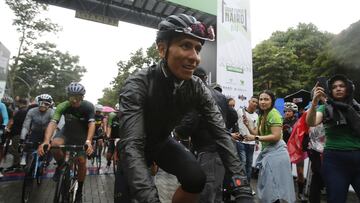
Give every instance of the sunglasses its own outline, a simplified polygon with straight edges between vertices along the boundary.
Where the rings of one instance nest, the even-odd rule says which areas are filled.
[[[51,103],[45,101],[41,101],[40,104],[40,106],[48,107],[51,106]]]
[[[81,95],[76,95],[72,96],[69,96],[69,101],[72,102],[78,102],[83,100],[83,96]]]
[[[185,28],[178,28],[174,31],[178,32],[182,32],[187,34],[192,35],[198,38],[200,38],[204,40],[214,41],[215,39],[215,34],[214,30],[212,26],[206,27],[206,25],[200,22],[198,22],[193,24],[189,27]]]

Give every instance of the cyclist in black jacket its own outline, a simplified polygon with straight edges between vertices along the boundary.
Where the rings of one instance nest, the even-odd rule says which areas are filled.
[[[131,197],[140,202],[160,202],[156,187],[152,180],[149,165],[154,161],[163,170],[176,176],[181,184],[173,196],[172,202],[197,202],[200,193],[203,189],[206,181],[206,176],[193,155],[180,144],[169,136],[176,125],[182,118],[185,113],[195,110],[202,114],[209,124],[209,130],[213,132],[218,152],[225,167],[233,178],[235,193],[239,196],[252,199],[251,192],[245,176],[241,172],[240,162],[229,134],[226,130],[222,116],[210,92],[198,77],[193,76],[194,71],[200,62],[200,52],[204,41],[214,41],[214,32],[212,27],[208,27],[191,16],[181,14],[179,15],[172,15],[160,22],[156,41],[159,53],[162,59],[158,64],[142,70],[129,78],[126,82],[120,94],[120,111],[123,115],[120,119],[120,161],[130,189]]]

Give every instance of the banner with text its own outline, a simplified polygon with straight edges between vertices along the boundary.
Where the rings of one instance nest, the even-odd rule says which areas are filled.
[[[217,29],[217,71],[216,78],[218,84],[220,84],[223,90],[223,94],[236,100],[236,109],[240,107],[247,106],[247,102],[253,94],[253,83],[252,60],[252,53],[250,35],[250,15],[249,0],[218,0]]]

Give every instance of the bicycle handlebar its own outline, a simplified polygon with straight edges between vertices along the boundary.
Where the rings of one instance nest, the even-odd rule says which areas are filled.
[[[39,142],[24,142],[26,143],[19,144],[18,148],[18,152],[21,153],[26,149],[32,148],[36,148],[40,145],[42,144]],[[45,152],[47,151],[48,147],[48,145],[44,145],[43,148]]]
[[[85,152],[88,148],[88,145],[84,144],[86,145],[65,145],[51,146],[51,149],[62,149],[68,151],[84,150]]]

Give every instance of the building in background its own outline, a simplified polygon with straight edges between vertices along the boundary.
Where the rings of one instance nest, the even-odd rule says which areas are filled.
[[[10,56],[10,52],[0,41],[0,98],[2,98],[5,92],[7,77],[8,67]]]

